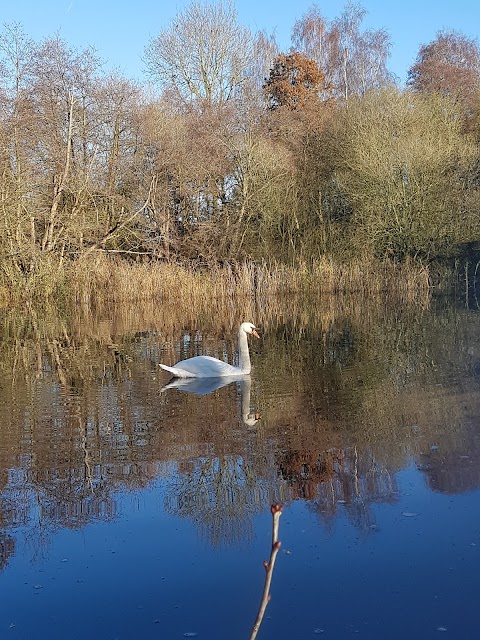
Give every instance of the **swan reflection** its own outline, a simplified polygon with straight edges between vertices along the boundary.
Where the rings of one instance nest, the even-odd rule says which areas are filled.
[[[258,421],[260,417],[258,413],[251,411],[251,379],[248,374],[240,378],[237,376],[227,376],[207,378],[174,378],[160,390],[163,392],[169,389],[176,389],[183,392],[192,393],[199,396],[203,396],[211,393],[216,390],[236,382],[241,398],[241,407],[242,421],[249,426],[254,426]]]

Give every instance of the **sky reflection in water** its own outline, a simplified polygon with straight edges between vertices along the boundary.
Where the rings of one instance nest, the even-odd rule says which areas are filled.
[[[204,352],[230,358],[235,351],[235,331],[224,341],[217,335],[133,326],[116,318],[88,328],[54,323],[34,332],[27,317],[19,324],[5,316],[1,351],[0,528],[1,572],[0,638],[65,638],[73,634],[96,638],[184,638],[248,638],[259,606],[271,542],[270,503],[281,502],[285,508],[280,523],[280,547],[268,605],[258,638],[374,638],[436,637],[477,638],[480,630],[476,608],[480,563],[480,436],[480,316],[462,309],[390,312],[385,309],[277,324],[265,322],[263,343],[252,345],[253,373],[244,380],[165,388],[168,381],[157,365]]]

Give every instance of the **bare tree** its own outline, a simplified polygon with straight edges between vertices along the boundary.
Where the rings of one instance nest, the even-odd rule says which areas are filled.
[[[384,29],[361,31],[361,24],[367,13],[361,5],[349,2],[340,17],[331,26],[338,31],[338,40],[335,58],[335,65],[337,72],[337,80],[336,85],[340,94],[347,100],[350,95],[364,95],[367,91],[384,87],[391,83],[391,77],[386,66],[390,51],[391,44],[389,35]]]
[[[408,73],[408,85],[418,92],[428,92],[435,91],[463,102],[467,107],[471,105],[480,88],[480,49],[477,41],[455,31],[443,31],[438,33],[436,39],[430,43],[420,48],[416,61]]]
[[[0,35],[0,100],[2,115],[2,157],[0,198],[2,209],[2,225],[3,249],[18,268],[23,268],[26,260],[32,249],[32,233],[33,219],[29,214],[26,207],[29,191],[29,177],[30,149],[29,140],[31,136],[32,122],[31,102],[28,95],[28,87],[31,76],[31,65],[34,47],[33,43],[26,35],[18,23],[4,26],[4,31]]]
[[[254,55],[251,67],[251,75],[250,73],[251,82],[255,87],[259,95],[264,99],[264,93],[263,86],[269,75],[270,71],[273,66],[275,58],[279,55],[280,51],[274,35],[269,35],[264,31],[260,31],[255,35],[254,42]]]
[[[184,11],[179,13],[171,26],[162,30],[158,36],[151,40],[145,51],[145,59],[151,76],[166,89],[174,89],[178,97],[187,105],[200,107],[202,111],[216,105],[223,105],[233,97],[238,87],[244,83],[249,74],[253,58],[253,40],[250,31],[238,24],[236,9],[230,0],[221,0],[212,4],[201,3],[194,0]]]
[[[95,152],[91,125],[89,121],[96,76],[100,64],[92,49],[77,51],[69,47],[57,36],[46,40],[37,47],[32,65],[32,79],[30,93],[35,116],[35,138],[32,150],[35,156],[35,171],[40,188],[35,205],[37,233],[41,236],[40,247],[42,251],[61,250],[76,245],[79,229],[76,214],[79,210],[78,201],[80,191],[84,190],[90,164]]]
[[[273,65],[275,57],[280,53],[274,34],[269,35],[265,30],[255,33],[253,40],[253,54],[246,80],[241,84],[235,92],[234,108],[231,113],[236,119],[234,126],[237,130],[247,131],[250,126],[255,125],[262,119],[267,106],[265,93],[263,87]]]
[[[338,41],[338,29],[330,29],[326,20],[321,14],[317,5],[313,5],[303,17],[295,22],[292,33],[292,42],[295,49],[315,61],[317,65],[324,75],[324,89],[322,98],[327,98],[331,96],[331,91],[333,86],[335,69],[333,63],[335,57],[334,54],[337,49]]]
[[[31,64],[31,75],[28,92],[32,120],[29,159],[31,169],[28,210],[33,219],[31,225],[33,242],[40,251],[75,257],[94,248],[119,247],[122,238],[129,237],[129,249],[137,242],[134,230],[145,208],[139,204],[148,200],[152,176],[143,174],[138,165],[142,154],[136,154],[139,143],[138,116],[140,105],[139,89],[132,82],[113,76],[102,78],[98,73],[100,64],[92,49],[78,51],[70,48],[57,36],[37,45]]]
[[[392,82],[386,66],[391,46],[389,34],[384,29],[361,31],[361,24],[367,13],[362,6],[349,1],[342,14],[328,26],[315,4],[304,17],[295,23],[292,35],[292,40],[296,48],[315,60],[325,75],[325,85],[328,91],[333,90],[335,97],[347,101],[350,95],[364,95],[368,90],[384,87]]]

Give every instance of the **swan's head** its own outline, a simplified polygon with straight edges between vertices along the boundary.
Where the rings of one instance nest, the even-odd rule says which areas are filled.
[[[240,326],[240,330],[245,332],[246,334],[250,334],[258,338],[260,337],[256,330],[256,329],[255,325],[249,322],[245,322]]]

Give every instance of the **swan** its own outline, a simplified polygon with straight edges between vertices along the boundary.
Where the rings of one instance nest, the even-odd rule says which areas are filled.
[[[243,322],[240,326],[238,333],[239,366],[234,366],[211,356],[196,356],[179,362],[172,367],[160,363],[161,368],[170,373],[177,378],[205,378],[248,375],[251,370],[250,358],[247,337],[247,335],[252,335],[259,338],[255,325],[249,322]]]

